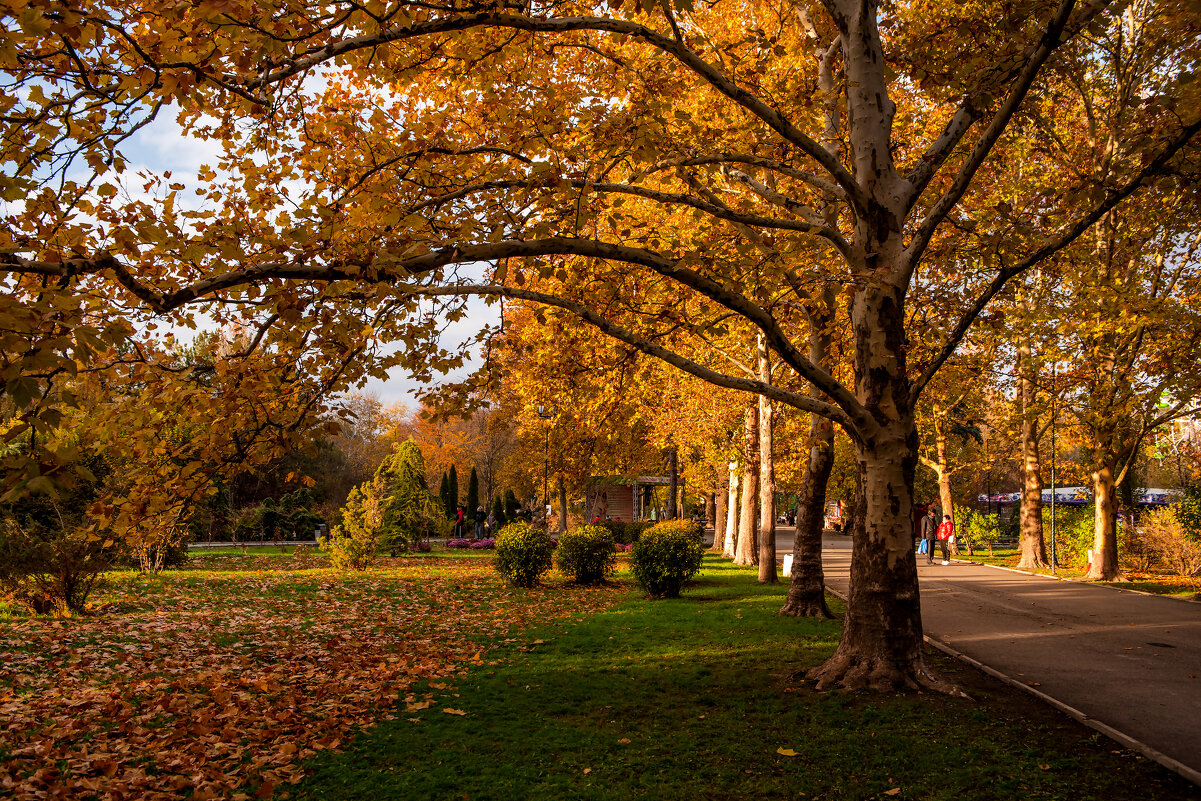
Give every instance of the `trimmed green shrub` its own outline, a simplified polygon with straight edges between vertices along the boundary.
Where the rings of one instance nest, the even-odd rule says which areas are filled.
[[[556,553],[559,570],[579,584],[596,584],[605,581],[614,570],[616,559],[616,545],[613,535],[607,528],[597,525],[584,525],[567,531],[560,538]]]
[[[495,568],[506,580],[519,587],[531,587],[537,584],[541,576],[551,568],[554,545],[546,531],[525,522],[515,522],[506,526],[499,531],[495,539]]]
[[[704,553],[702,528],[693,521],[673,520],[656,524],[645,531],[635,543],[632,553],[632,567],[635,578],[652,598],[679,597],[681,589],[700,568]]]

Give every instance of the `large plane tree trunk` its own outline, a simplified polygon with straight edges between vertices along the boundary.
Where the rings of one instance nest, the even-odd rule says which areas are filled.
[[[734,564],[742,566],[749,566],[757,564],[756,530],[758,506],[759,460],[758,410],[756,405],[747,405],[744,416],[745,426],[744,434],[743,467],[741,510],[737,540],[735,547]]]
[[[1031,348],[1028,342],[1023,341],[1018,347],[1019,395],[1021,422],[1021,470],[1020,537],[1020,569],[1045,569],[1051,567],[1046,556],[1042,522],[1042,480],[1038,437],[1039,431],[1039,421],[1035,405],[1036,399],[1035,364],[1031,356]]]
[[[1087,580],[1110,581],[1123,581],[1124,577],[1118,565],[1117,521],[1117,490],[1114,478],[1115,470],[1111,460],[1103,457],[1092,474],[1095,506],[1095,532],[1092,565],[1085,577]]]
[[[834,428],[831,420],[812,414],[810,418],[808,459],[800,482],[789,589],[785,603],[778,614],[793,616],[832,618],[833,614],[826,603],[822,548],[827,491],[834,460]],[[836,299],[833,287],[828,287],[820,301],[809,308],[810,358],[815,365],[829,364],[833,337],[833,312]],[[822,84],[832,88],[833,82],[828,59],[823,59]],[[836,130],[827,130],[830,141],[836,142]]]
[[[675,519],[681,516],[677,507],[677,500],[679,484],[678,463],[678,449],[673,445],[668,450],[667,456],[669,475],[669,488],[666,515],[666,519]]]
[[[760,522],[758,534],[758,544],[759,582],[773,584],[778,582],[776,567],[776,484],[774,466],[774,411],[771,401],[762,396],[758,397],[760,470],[759,477],[759,508]],[[771,382],[771,372],[766,347],[761,334],[758,340],[758,369],[759,379],[766,384]]]
[[[825,586],[822,562],[822,537],[828,480],[832,469],[834,434],[832,422],[812,414],[810,421],[810,451],[799,489],[795,537],[789,588],[786,601],[778,614],[802,617],[833,617],[825,599]]]
[[[734,559],[738,527],[739,505],[739,482],[738,465],[732,459],[729,466],[727,517],[723,542],[722,553],[725,558]]]
[[[728,488],[729,478],[725,466],[719,463],[715,468],[716,478],[716,487],[713,496],[714,504],[713,533],[713,540],[711,550],[720,553],[723,547],[727,513],[729,486]]]
[[[856,347],[854,360],[857,397],[872,419],[858,428],[856,443],[858,482],[854,503],[851,572],[843,634],[835,654],[809,674],[819,689],[837,685],[847,689],[950,688],[929,671],[922,654],[922,628],[913,535],[913,478],[918,459],[919,444],[906,376],[903,289],[885,285],[861,289],[852,303],[851,320]]]

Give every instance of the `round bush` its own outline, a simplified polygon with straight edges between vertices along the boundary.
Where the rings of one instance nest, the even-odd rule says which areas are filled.
[[[517,522],[507,525],[499,531],[495,540],[496,559],[495,564],[496,570],[507,580],[519,587],[531,587],[538,583],[539,578],[552,566],[553,545],[547,532],[526,522]]]
[[[616,546],[613,534],[606,528],[598,525],[585,525],[568,531],[561,536],[557,550],[558,569],[579,584],[594,584],[603,582],[614,570]]]
[[[700,568],[704,553],[702,542],[702,530],[698,524],[688,521],[677,520],[660,523],[645,531],[635,544],[632,553],[632,569],[639,584],[654,598],[678,597],[682,587]]]

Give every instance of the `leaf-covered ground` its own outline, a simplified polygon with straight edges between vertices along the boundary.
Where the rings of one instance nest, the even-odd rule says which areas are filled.
[[[395,559],[361,574],[340,573],[289,558],[224,556],[196,558],[189,568],[157,577],[117,574],[93,617],[61,621],[16,617],[0,620],[0,796],[138,798],[283,797],[301,775],[300,762],[317,752],[341,746],[357,730],[383,718],[428,705],[432,696],[408,692],[416,681],[434,691],[453,691],[445,681],[468,665],[489,661],[488,647],[533,622],[580,615],[610,606],[627,593],[620,587],[588,589],[559,584],[525,592],[501,585],[486,559]]]

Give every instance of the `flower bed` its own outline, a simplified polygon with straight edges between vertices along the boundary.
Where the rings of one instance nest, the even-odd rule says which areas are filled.
[[[492,549],[496,541],[492,538],[486,538],[481,540],[465,539],[450,539],[445,546],[449,548]]]

